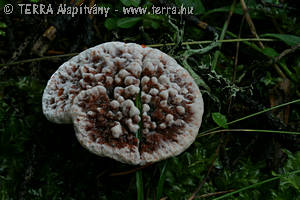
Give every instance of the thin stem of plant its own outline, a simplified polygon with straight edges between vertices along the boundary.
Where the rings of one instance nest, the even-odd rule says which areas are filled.
[[[136,173],[136,179],[137,195],[137,199],[140,200],[144,200],[144,193],[143,184],[142,171],[140,170],[139,169]]]
[[[195,199],[197,199],[209,197],[219,195],[224,194],[235,191],[234,189],[230,189],[232,190],[222,191],[216,192],[204,194],[199,196],[196,196]]]
[[[289,54],[294,52],[295,51],[299,48],[300,48],[300,43],[292,47],[281,52],[280,55],[279,55],[270,61],[270,63],[276,63],[280,61],[283,57]]]
[[[237,42],[236,45],[236,51],[234,63],[234,67],[232,81],[234,84],[236,81],[236,77],[238,62],[240,46],[240,42]],[[238,39],[240,39],[243,25],[245,20],[245,17],[243,17],[241,22],[238,35]],[[228,109],[227,111],[229,115],[231,109],[232,103],[234,97],[232,96],[230,96]]]
[[[240,42],[239,40],[236,44],[236,52],[235,57],[234,68],[233,79],[233,83],[235,83],[236,79],[236,73],[238,64],[239,52]],[[241,22],[238,35],[238,39],[240,39],[243,25],[245,20],[245,17],[243,17]]]
[[[254,129],[221,129],[223,130],[218,130],[210,132],[203,134],[202,134],[198,137],[203,137],[208,135],[217,134],[215,133],[231,132],[253,132],[270,133],[283,134],[287,134],[300,135],[300,132],[284,131],[270,130]]]
[[[224,24],[223,27],[220,37],[220,40],[223,40],[225,36],[225,34],[229,25],[231,17],[232,17],[234,11],[236,6],[236,1],[238,0],[233,0],[233,2],[230,8],[230,9],[227,19]],[[217,50],[214,55],[214,58],[212,64],[212,69],[213,71],[216,67],[218,60],[218,59],[220,55],[220,51],[218,50]],[[221,42],[219,45],[219,49],[221,48],[222,44]]]
[[[255,25],[254,24],[252,20],[248,11],[248,9],[244,0],[240,0],[240,3],[243,10],[244,15],[249,26],[251,32],[258,40],[259,38],[259,37],[256,31]],[[264,49],[264,46],[262,42],[260,41],[258,41],[259,46],[263,49]]]
[[[241,118],[235,120],[227,123],[224,125],[229,125],[239,122],[243,120],[248,119],[255,116],[259,115],[272,110],[279,108],[295,103],[299,103],[300,101],[300,99],[296,99],[298,100],[295,100],[285,103],[265,109],[265,110],[254,113]],[[204,134],[214,131],[222,127],[219,127],[221,126],[217,127],[216,127],[205,131],[200,133],[198,136],[199,137],[200,137]]]
[[[278,176],[268,179],[265,180],[248,186],[235,191],[231,192],[219,197],[213,199],[213,200],[217,200],[224,199],[225,198],[241,192],[249,189],[254,188],[260,185],[270,182],[277,180],[283,177],[290,176],[288,175],[296,174],[300,173],[300,170],[296,170],[294,171],[293,171],[289,173],[284,174],[280,176]]]
[[[222,43],[228,43],[237,42],[254,41],[259,41],[270,42],[279,41],[275,39],[263,38],[258,39],[254,38],[241,38],[239,39],[222,39],[214,41],[210,40],[198,41],[182,42],[182,45],[191,45],[208,44],[213,42]],[[147,45],[145,46],[151,47],[155,47],[172,46],[177,44],[175,43],[166,43],[164,44],[153,44]]]
[[[48,56],[37,58],[30,59],[24,60],[19,61],[10,63],[2,64],[0,64],[0,67],[14,65],[23,64],[28,63],[41,61],[46,60],[48,60],[60,58],[69,57],[74,56],[79,54],[77,53],[70,53],[68,54],[58,55],[52,56]]]
[[[52,56],[48,56],[37,58],[28,59],[15,62],[0,64],[0,67],[7,66],[23,64],[28,63],[41,61],[45,60],[49,60],[67,57],[70,57],[78,55],[78,53],[70,53],[68,54],[58,55]],[[256,38],[242,38],[240,39],[230,39],[224,40],[210,41],[212,40],[199,41],[183,42],[182,45],[194,45],[205,44],[209,44],[213,42],[222,43],[244,42],[254,41],[258,41]],[[145,46],[152,47],[156,47],[171,46],[176,44],[174,43],[166,43],[164,44],[153,44],[147,45]],[[275,39],[261,38],[259,41],[272,42],[277,41],[279,41]]]

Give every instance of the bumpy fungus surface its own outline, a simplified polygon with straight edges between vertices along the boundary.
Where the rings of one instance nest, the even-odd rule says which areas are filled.
[[[203,107],[203,101],[200,91],[189,73],[183,68],[171,57],[158,50],[131,43],[126,44],[121,42],[108,42],[86,50],[65,63],[54,73],[48,83],[43,96],[43,112],[48,119],[56,123],[74,123],[76,135],[81,145],[97,155],[110,157],[119,161],[126,163],[143,165],[147,163],[154,162],[179,154],[189,147],[195,139],[202,121]],[[137,99],[141,100],[141,110],[137,106]]]

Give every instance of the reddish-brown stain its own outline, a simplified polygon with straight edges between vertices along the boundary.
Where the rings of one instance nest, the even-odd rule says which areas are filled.
[[[77,69],[76,66],[73,65],[72,67],[72,71],[75,72],[76,72]]]
[[[61,96],[63,94],[64,90],[63,88],[60,88],[58,92],[58,96]]]
[[[92,62],[94,63],[98,63],[100,59],[100,56],[98,55],[94,55],[96,56],[92,56]]]
[[[165,118],[163,114],[162,113],[161,109],[156,109],[153,113],[152,115],[153,119],[158,120],[163,120]]]

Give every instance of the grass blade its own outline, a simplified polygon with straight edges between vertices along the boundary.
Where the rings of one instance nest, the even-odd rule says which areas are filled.
[[[219,39],[222,40],[224,39],[227,29],[228,28],[231,17],[234,11],[236,6],[236,2],[238,1],[234,0],[233,1],[233,2],[230,8],[230,9],[227,20],[225,22],[223,26],[223,28]],[[214,58],[212,63],[212,67],[213,71],[215,69],[218,62],[218,59],[221,53],[219,50],[217,50],[214,55]],[[219,45],[219,49],[221,48],[222,44],[221,42]]]
[[[221,129],[223,130],[218,130],[210,132],[203,134],[202,134],[198,137],[201,137],[213,134],[224,132],[255,132],[268,133],[285,134],[296,135],[300,135],[300,132],[286,131],[269,130],[255,129]]]
[[[137,195],[137,199],[140,200],[144,200],[144,195],[143,186],[142,171],[140,170],[139,169],[136,173],[136,179]]]
[[[159,200],[161,197],[163,191],[163,187],[166,176],[167,162],[169,161],[167,160],[165,161],[164,162],[163,167],[162,167],[160,176],[157,187],[156,199]]]
[[[144,198],[143,183],[142,174],[142,170],[138,170],[136,173],[136,179],[137,195],[137,199],[139,200],[143,200]],[[142,108],[141,95],[141,91],[140,91],[136,98],[136,103],[135,101],[136,106],[139,110],[140,111],[140,115],[141,119],[142,119]],[[142,125],[142,120],[139,123],[139,129],[137,133],[136,132],[136,136],[138,139],[139,143],[140,143],[141,138],[142,136],[142,132],[141,132],[143,124]],[[139,145],[141,144],[137,144]]]
[[[265,180],[251,185],[245,187],[232,192],[226,194],[221,196],[214,199],[212,200],[218,200],[223,199],[225,198],[241,192],[249,189],[254,188],[263,184],[274,181],[275,180],[277,180],[283,177],[288,176],[294,174],[300,173],[300,170],[296,170],[289,173],[285,174],[284,175],[275,177],[268,179]]]
[[[275,106],[271,107],[261,111],[254,113],[238,119],[227,123],[224,125],[230,125],[246,119],[256,116],[260,114],[262,114],[269,111],[282,107],[295,103],[299,103],[300,101],[300,99],[298,99],[285,103]],[[217,127],[216,127],[200,133],[198,136],[198,137],[202,135],[216,130],[222,127],[219,127],[221,126]]]

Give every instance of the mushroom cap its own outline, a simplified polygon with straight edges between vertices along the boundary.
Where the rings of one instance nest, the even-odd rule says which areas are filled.
[[[77,138],[83,147],[100,156],[106,156],[125,163],[142,165],[178,155],[189,147],[195,139],[201,124],[204,107],[200,91],[190,74],[172,58],[159,50],[142,46],[134,43],[108,42],[86,50],[65,63],[53,74],[48,83],[43,96],[43,112],[49,120],[58,123],[73,123]],[[137,105],[139,98],[142,105],[140,110]]]

